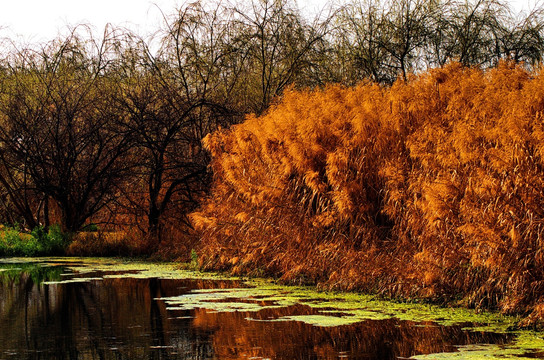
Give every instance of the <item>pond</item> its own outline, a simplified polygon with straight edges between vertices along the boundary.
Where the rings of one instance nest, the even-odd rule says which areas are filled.
[[[108,259],[37,258],[33,259],[0,259],[0,359],[407,359],[441,359],[544,358],[544,334],[526,331],[508,331],[515,319],[489,314],[479,314],[466,310],[376,300],[369,296],[350,294],[317,292],[311,288],[280,286],[269,280],[229,278],[218,275],[177,269],[175,264],[151,264]]]

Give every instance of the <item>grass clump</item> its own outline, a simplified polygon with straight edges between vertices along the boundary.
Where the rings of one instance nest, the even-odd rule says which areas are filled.
[[[58,225],[53,225],[47,230],[41,226],[36,227],[29,233],[23,232],[18,225],[10,227],[2,227],[0,230],[0,256],[32,256],[59,255],[63,254],[68,243],[68,238],[67,234],[63,233]]]
[[[149,253],[149,244],[146,239],[124,231],[107,231],[95,229],[88,231],[82,231],[73,235],[70,245],[66,248],[66,254],[72,256],[139,256]]]

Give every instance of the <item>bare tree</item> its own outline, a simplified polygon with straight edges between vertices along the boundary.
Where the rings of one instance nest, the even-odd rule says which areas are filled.
[[[251,111],[261,113],[269,106],[273,98],[281,94],[286,87],[292,84],[299,84],[305,86],[313,85],[315,80],[309,83],[306,70],[317,66],[312,58],[315,48],[324,40],[328,30],[327,26],[329,19],[320,24],[315,21],[313,25],[309,25],[292,3],[286,0],[264,0],[253,1],[246,7],[238,7],[234,9],[237,15],[242,32],[237,39],[237,45],[247,55],[245,81],[246,91],[252,98]]]
[[[122,70],[125,74],[120,82],[121,90],[117,99],[127,115],[126,129],[133,134],[138,144],[137,188],[125,197],[132,212],[144,215],[147,219],[147,234],[160,244],[166,212],[175,210],[177,222],[190,226],[185,215],[198,206],[198,201],[208,187],[210,176],[208,169],[208,155],[202,148],[201,141],[204,136],[221,126],[228,126],[240,118],[237,104],[227,105],[229,93],[237,83],[243,60],[232,55],[237,52],[231,45],[232,25],[224,8],[204,9],[199,3],[180,8],[174,19],[166,19],[166,30],[162,35],[162,46],[156,54],[152,53],[145,42],[135,38],[131,51],[124,51]]]
[[[106,39],[102,42],[96,42],[92,39],[84,41],[74,32],[67,39],[50,43],[40,51],[28,50],[18,50],[10,64],[6,82],[3,88],[0,114],[3,126],[0,130],[0,147],[25,167],[20,170],[31,179],[34,188],[45,197],[53,199],[60,210],[62,227],[67,231],[72,232],[79,230],[89,218],[102,209],[117,193],[117,185],[128,170],[123,158],[130,148],[130,136],[120,130],[118,114],[112,106],[108,92],[112,87],[106,75],[108,64],[107,54],[115,39]]]
[[[535,8],[529,14],[518,19],[511,17],[506,19],[501,31],[495,37],[498,44],[496,47],[500,52],[500,56],[519,62],[523,61],[533,66],[539,65],[542,61],[544,50],[544,9],[540,8]]]
[[[360,2],[354,2],[342,8],[338,16],[339,26],[333,30],[331,41],[334,45],[336,54],[333,65],[340,69],[344,68],[344,75],[338,77],[342,83],[353,85],[364,79],[370,79],[377,82],[392,82],[396,77],[396,73],[392,73],[388,65],[390,57],[387,51],[382,45],[382,33],[386,16],[385,10],[379,1],[368,0]]]
[[[494,34],[496,39],[501,30],[501,26],[504,21],[504,16],[507,9],[504,4],[493,0],[478,0],[474,2],[466,1],[455,6],[449,25],[450,27],[450,40],[444,44],[444,47],[448,58],[458,61],[465,65],[493,65],[496,61],[496,42],[493,36]]]

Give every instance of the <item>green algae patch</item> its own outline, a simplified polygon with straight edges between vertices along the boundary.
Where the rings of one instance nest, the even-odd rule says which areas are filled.
[[[280,299],[272,289],[246,288],[232,288],[230,289],[208,289],[194,290],[187,294],[171,297],[164,297],[156,299],[166,302],[168,310],[191,310],[199,308],[204,308],[211,311],[222,312],[229,312],[238,311],[253,312],[273,308],[280,308],[295,304],[294,302],[287,302]]]
[[[381,320],[395,318],[402,321],[423,322],[433,322],[439,325],[450,326],[464,324],[472,324],[466,329],[489,332],[504,332],[515,325],[519,319],[515,317],[488,312],[477,312],[469,309],[456,307],[441,307],[436,305],[415,303],[398,302],[378,299],[372,296],[349,293],[319,293],[314,291],[315,297],[322,300],[315,302],[310,300],[303,302],[314,309],[334,309],[364,320]],[[305,290],[311,293],[313,290]]]
[[[458,346],[456,352],[450,352],[420,355],[411,357],[411,359],[428,360],[452,360],[457,359],[478,360],[501,359],[535,359],[531,354],[542,352],[544,348],[544,334],[530,331],[521,331],[515,333],[516,337],[512,343],[503,345],[489,344],[482,344]]]
[[[291,316],[287,316],[279,318],[278,320],[291,321],[296,321],[301,322],[315,326],[322,327],[334,327],[339,326],[350,325],[361,321],[360,318],[344,316],[315,315],[295,315]]]
[[[406,303],[378,300],[373,296],[350,293],[320,292],[311,287],[284,286],[265,279],[244,279],[237,277],[230,277],[215,273],[204,273],[197,271],[181,269],[179,264],[171,263],[158,263],[106,258],[75,258],[51,257],[49,258],[20,258],[0,259],[7,263],[16,264],[32,262],[44,265],[60,265],[76,274],[83,275],[89,273],[94,274],[86,279],[96,279],[99,273],[106,273],[101,278],[146,278],[196,280],[235,280],[244,286],[228,289],[213,289],[195,290],[187,294],[169,298],[160,298],[172,309],[206,308],[213,311],[232,311],[237,308],[241,311],[256,311],[268,308],[286,307],[297,304],[305,305],[322,312],[324,320],[330,320],[327,311],[342,312],[352,321],[379,320],[393,318],[416,322],[425,322],[432,321],[442,325],[453,325],[466,323],[477,324],[479,331],[494,331],[503,332],[517,322],[516,318],[489,313],[479,313],[463,308],[446,308],[430,305]]]
[[[181,269],[180,263],[149,262],[126,259],[108,258],[89,258],[67,257],[18,257],[16,258],[10,258],[0,259],[0,264],[21,264],[34,263],[43,266],[61,266],[71,271],[81,274],[94,272],[115,273],[104,275],[103,278],[144,278],[175,279],[216,280],[237,280],[238,278],[210,272],[205,273],[198,271]]]
[[[166,302],[169,310],[187,310],[202,308],[212,311],[257,311],[273,308],[281,308],[299,304],[307,306],[315,310],[319,315],[308,315],[281,317],[269,321],[283,320],[300,321],[317,326],[336,326],[356,323],[368,320],[379,320],[396,319],[415,322],[434,322],[440,325],[449,326],[469,323],[478,325],[478,331],[492,331],[505,332],[508,327],[515,323],[515,319],[502,317],[496,314],[484,313],[478,314],[465,309],[449,308],[419,304],[398,303],[390,301],[376,300],[372,296],[336,293],[323,293],[310,288],[282,286],[261,280],[247,280],[243,283],[248,286],[243,288],[193,290],[189,293],[173,297],[164,297],[158,299]],[[343,316],[336,316],[340,312]]]
[[[244,312],[254,312],[259,311],[263,309],[263,307],[253,303],[237,302],[216,302],[207,304],[206,309],[211,312],[235,312],[239,311]],[[195,309],[200,308],[202,304],[196,303],[180,303],[178,304],[174,303],[168,305],[167,310],[173,311],[178,310],[191,310]]]
[[[300,322],[314,326],[321,327],[334,327],[350,325],[360,322],[362,320],[347,316],[337,316],[322,314],[318,314],[314,315],[297,315],[283,316],[278,318],[272,319],[260,319],[249,317],[245,319],[249,321],[264,322],[284,322],[289,321]]]
[[[278,308],[301,304],[305,305],[319,312],[318,316],[310,318],[302,317],[286,317],[275,320],[298,320],[318,326],[330,326],[350,324],[368,320],[385,320],[395,318],[401,320],[416,322],[434,322],[439,325],[448,326],[470,323],[478,326],[478,331],[497,332],[505,332],[508,327],[515,323],[515,319],[503,317],[497,314],[485,313],[479,314],[466,309],[446,308],[421,304],[398,303],[390,301],[377,300],[369,296],[361,295],[356,297],[352,294],[331,294],[318,292],[312,289],[276,285],[259,281],[260,286],[250,287],[256,283],[251,280],[246,280],[247,288],[215,289],[195,290],[177,297],[159,298],[167,303],[169,309],[176,310],[186,310],[198,308],[203,308],[213,311],[257,311],[272,308]],[[247,300],[259,301],[265,304],[254,304],[250,306],[246,304]],[[340,311],[344,316],[335,316]],[[466,330],[472,330],[469,326]]]

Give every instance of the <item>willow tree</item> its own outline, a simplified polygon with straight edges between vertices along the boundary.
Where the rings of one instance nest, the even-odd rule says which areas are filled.
[[[233,28],[234,24],[229,18],[229,11],[224,7],[217,7],[211,10],[197,3],[181,7],[171,18],[165,18],[165,26],[160,35],[161,44],[157,52],[152,52],[145,41],[134,36],[129,51],[122,51],[120,90],[116,101],[126,115],[125,128],[135,137],[137,151],[134,186],[126,192],[124,207],[134,216],[148,219],[142,230],[158,245],[164,236],[163,227],[174,219],[178,230],[185,231],[190,224],[185,215],[194,210],[209,184],[208,155],[202,148],[201,138],[221,126],[229,126],[239,118],[239,105],[229,97],[240,73],[239,53],[232,45]]]
[[[112,85],[107,74],[110,63],[108,53],[116,40],[110,37],[100,42],[89,39],[83,40],[75,31],[64,40],[50,43],[39,50],[25,49],[15,51],[7,66],[7,73],[2,87],[0,115],[3,125],[0,129],[0,147],[5,153],[9,153],[13,163],[19,164],[18,171],[28,177],[34,190],[42,196],[53,200],[60,211],[60,221],[64,230],[71,232],[77,231],[94,215],[110,202],[118,193],[117,186],[129,169],[129,164],[123,159],[131,147],[131,135],[120,127],[122,118],[110,100]]]
[[[265,0],[252,2],[234,8],[235,20],[240,26],[240,32],[235,45],[242,49],[247,56],[244,62],[245,68],[242,85],[247,93],[249,110],[259,114],[266,110],[272,102],[274,98],[282,94],[285,89],[291,85],[310,86],[321,85],[320,80],[314,77],[316,67],[322,66],[318,62],[320,57],[328,30],[331,17],[311,23],[300,13],[293,2],[286,0]]]

